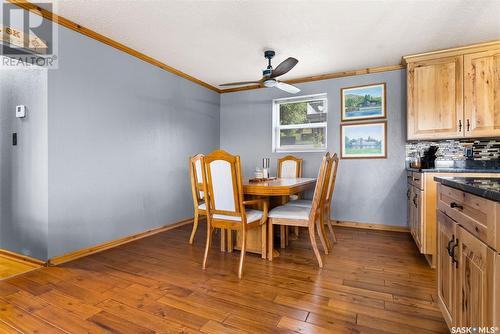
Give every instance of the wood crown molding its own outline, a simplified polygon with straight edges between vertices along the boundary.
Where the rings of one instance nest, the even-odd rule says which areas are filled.
[[[112,39],[96,32],[61,16],[57,15],[26,0],[6,0],[19,7],[34,13],[74,31],[96,40],[117,49],[169,72],[209,89],[218,93],[227,93],[254,89],[265,88],[261,85],[253,85],[224,89],[220,89],[203,81],[174,68],[162,62]],[[383,66],[360,69],[305,77],[288,80],[284,82],[291,84],[295,84],[351,76],[403,69],[405,65],[390,65],[388,66]]]
[[[50,20],[67,28],[115,48],[160,68],[218,93],[227,93],[264,88],[262,85],[253,85],[224,89],[220,89],[203,81],[170,66],[162,62],[92,30],[84,27],[66,18],[57,15],[26,0],[6,0],[10,3]],[[482,43],[478,43],[460,47],[445,49],[406,56],[402,57],[401,64],[366,68],[298,78],[284,81],[288,84],[296,84],[352,76],[404,69],[408,63],[435,57],[442,54],[444,56],[475,52],[480,52],[497,45],[500,49],[500,40],[496,40]]]
[[[162,226],[142,232],[134,234],[118,239],[110,241],[93,246],[71,252],[60,256],[54,257],[48,260],[46,264],[48,266],[58,265],[67,262],[83,257],[99,252],[116,247],[120,245],[151,236],[155,234],[173,229],[189,224],[193,222],[193,218],[188,218],[172,224]],[[186,244],[188,241],[186,239]]]
[[[393,65],[373,67],[355,70],[344,71],[325,74],[313,76],[309,76],[300,78],[292,79],[284,81],[285,83],[292,84],[296,84],[331,79],[352,76],[377,73],[398,70],[406,68],[406,66],[401,64],[396,64],[398,65]],[[226,93],[242,91],[263,88],[265,88],[261,85],[250,85],[248,86],[244,86],[232,88],[224,89],[219,92]]]
[[[59,16],[26,0],[6,0],[9,2],[19,7],[41,16],[44,18],[98,41],[124,52],[130,55],[160,68],[211,90],[220,93],[220,89],[181,71],[174,68],[166,64],[147,55],[92,30],[84,27],[72,21],[61,16]]]
[[[435,58],[441,56],[454,56],[485,51],[489,50],[493,47],[497,47],[500,48],[500,40],[495,40],[479,43],[471,44],[463,46],[452,48],[438,50],[422,53],[411,55],[403,56],[401,62],[402,65],[405,66],[409,63],[417,61],[421,61]]]

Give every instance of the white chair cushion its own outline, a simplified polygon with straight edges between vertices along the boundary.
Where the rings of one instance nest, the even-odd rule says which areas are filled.
[[[312,201],[310,200],[306,200],[303,199],[299,200],[294,200],[287,203],[285,204],[288,205],[298,206],[310,208],[312,207]]]
[[[201,203],[198,207],[198,209],[205,210],[206,210],[206,204],[205,203]]]
[[[215,160],[210,163],[210,170],[212,182],[213,194],[214,209],[226,211],[235,212],[236,208],[234,196],[234,188],[231,165],[229,162],[222,160]]]
[[[259,220],[262,218],[263,212],[258,210],[248,209],[246,209],[246,213],[247,223],[251,223],[255,221]],[[225,215],[217,214],[213,214],[213,218],[217,219],[221,219],[235,221],[241,222],[241,217]]]
[[[302,220],[308,220],[309,218],[310,208],[298,206],[288,205],[283,205],[275,208],[270,211],[268,217],[271,218],[297,219]]]

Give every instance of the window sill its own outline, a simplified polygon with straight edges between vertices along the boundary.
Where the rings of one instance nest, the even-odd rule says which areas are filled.
[[[324,148],[320,149],[302,149],[292,150],[288,150],[276,149],[272,151],[275,153],[316,153],[327,152],[327,148]]]

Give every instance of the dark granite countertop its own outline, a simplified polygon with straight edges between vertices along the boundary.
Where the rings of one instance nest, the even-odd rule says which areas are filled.
[[[434,179],[435,181],[447,186],[457,189],[491,200],[495,201],[500,202],[500,178],[482,177],[441,177],[435,176]]]
[[[427,173],[500,173],[500,169],[496,169],[490,168],[491,169],[477,168],[439,168],[425,169],[421,169],[411,168],[407,167],[406,170],[409,171]]]

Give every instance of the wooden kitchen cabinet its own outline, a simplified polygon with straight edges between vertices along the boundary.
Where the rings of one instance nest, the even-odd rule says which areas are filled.
[[[453,319],[455,319],[456,305],[455,268],[455,264],[449,254],[455,245],[457,236],[456,235],[456,225],[454,221],[441,212],[438,212],[438,226],[437,237],[438,257],[437,261],[438,281],[438,303],[442,311],[445,320],[449,327],[454,326]]]
[[[423,224],[421,224],[423,212],[423,202],[422,204],[423,194],[422,196],[423,191],[417,188],[414,188],[412,199],[412,204],[414,212],[412,216],[413,220],[413,227],[411,231],[418,248],[423,250]]]
[[[408,206],[408,225],[409,229],[420,252],[424,254],[430,253],[427,250],[427,246],[425,238],[425,231],[426,227],[424,217],[425,214],[424,209],[424,177],[423,173],[413,172],[408,172],[407,204]]]
[[[464,137],[493,137],[500,136],[500,42],[497,41],[403,57],[403,62],[407,67],[407,140],[463,138]]]
[[[458,250],[456,255],[457,271],[457,305],[455,318],[457,326],[464,327],[480,326],[491,327],[493,323],[494,313],[494,285],[500,284],[499,278],[494,276],[495,270],[495,252],[484,243],[460,226],[457,228]]]
[[[438,304],[449,327],[471,327],[475,326],[492,328],[500,326],[500,248],[496,242],[497,229],[484,224],[494,218],[496,227],[500,222],[500,203],[494,202],[478,196],[445,186],[438,185],[438,225],[437,229],[438,259]],[[470,219],[475,216],[480,219]]]
[[[465,74],[464,87],[464,115],[465,137],[491,137],[498,136],[500,132],[500,49],[464,55],[464,70]]]
[[[462,221],[469,226],[479,221],[478,231],[473,230],[478,236],[489,234],[488,244],[492,244],[496,243],[500,246],[500,229],[494,229],[494,223],[496,215],[500,216],[500,210],[497,214],[489,214],[490,220],[486,221],[483,220],[484,217],[495,210],[489,202],[481,198],[471,197],[462,200],[455,192],[451,192],[448,196],[439,198],[437,191],[437,184],[434,180],[434,176],[457,176],[498,177],[500,174],[488,173],[445,173],[419,172],[407,171],[407,214],[408,226],[411,233],[420,252],[424,254],[431,267],[435,268],[437,265],[437,207],[439,202],[443,205],[443,211],[452,215],[451,217],[455,219],[456,212],[451,212],[449,208],[450,201],[455,200],[461,200],[468,209],[463,212],[466,215]]]
[[[462,136],[463,100],[463,56],[455,56],[409,63],[407,69],[408,81],[407,92],[407,123],[408,139],[454,138]]]

